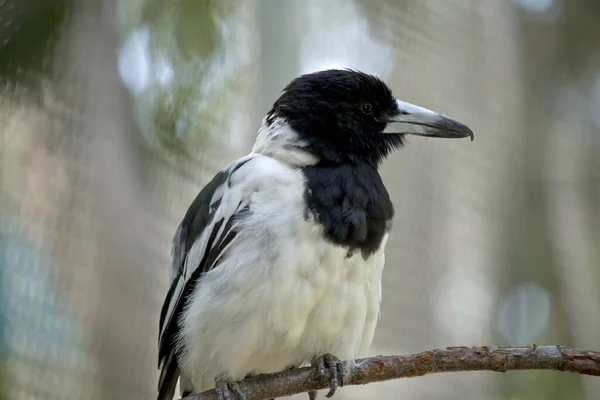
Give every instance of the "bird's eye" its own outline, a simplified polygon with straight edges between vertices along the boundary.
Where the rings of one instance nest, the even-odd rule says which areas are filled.
[[[369,103],[362,103],[361,105],[361,109],[364,114],[369,115],[372,113],[373,109],[372,105]]]

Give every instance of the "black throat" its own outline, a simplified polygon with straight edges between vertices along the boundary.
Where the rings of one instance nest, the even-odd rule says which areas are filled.
[[[307,186],[305,195],[309,210],[324,227],[326,239],[336,244],[348,248],[351,255],[356,249],[361,251],[363,258],[367,258],[380,248],[384,235],[389,231],[394,213],[394,208],[387,191],[375,166],[364,163],[357,164],[319,164],[302,168],[307,180]]]

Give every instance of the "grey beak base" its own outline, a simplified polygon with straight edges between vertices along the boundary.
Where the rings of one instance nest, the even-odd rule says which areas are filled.
[[[474,139],[474,133],[469,127],[459,122],[441,114],[432,111],[415,105],[397,100],[398,108],[398,114],[389,118],[384,133],[399,134],[409,134],[421,136],[444,138],[461,138],[470,137],[472,142]]]

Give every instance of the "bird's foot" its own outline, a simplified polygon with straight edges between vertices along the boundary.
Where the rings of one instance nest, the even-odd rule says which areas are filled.
[[[324,383],[326,371],[329,371],[330,377],[328,384],[330,390],[326,396],[328,398],[332,397],[339,386],[343,386],[343,378],[345,374],[345,364],[338,358],[330,354],[326,354],[316,358],[311,365],[316,368],[316,378],[319,383]],[[309,400],[315,400],[317,392],[312,390],[309,394]]]
[[[237,397],[237,400],[246,400],[246,396],[244,394],[241,390],[237,382],[235,381],[218,378],[215,381],[215,389],[217,396],[217,400],[233,400]],[[234,393],[235,397],[232,396]]]

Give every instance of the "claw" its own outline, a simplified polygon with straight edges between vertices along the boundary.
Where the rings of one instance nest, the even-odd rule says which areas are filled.
[[[316,358],[312,363],[315,368],[316,376],[319,383],[326,383],[324,381],[326,367],[330,374],[330,379],[328,383],[328,386],[330,390],[326,396],[328,398],[332,397],[339,386],[343,386],[343,377],[345,373],[345,368],[344,363],[334,356],[330,354],[326,354]],[[316,391],[311,391],[309,394],[309,400],[316,400]]]
[[[235,381],[217,378],[215,381],[215,389],[217,396],[217,400],[234,400],[232,397],[232,392],[238,400],[246,400],[246,396],[244,394],[241,390],[237,382]]]

